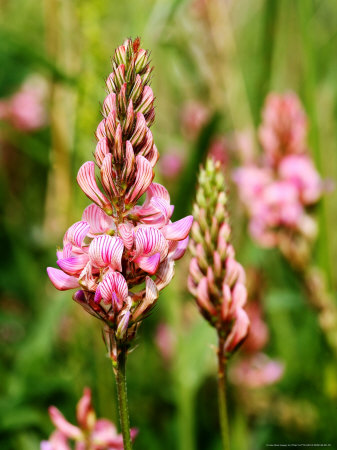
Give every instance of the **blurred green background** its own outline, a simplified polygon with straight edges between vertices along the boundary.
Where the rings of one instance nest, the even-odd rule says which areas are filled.
[[[214,138],[243,130],[255,136],[264,99],[268,92],[294,90],[300,97],[309,117],[311,153],[323,178],[337,180],[336,126],[337,112],[337,5],[335,1],[250,0],[136,1],[121,2],[101,0],[0,0],[0,98],[5,100],[17,92],[28,77],[36,77],[43,93],[48,119],[44,125],[33,130],[20,130],[7,120],[0,121],[1,262],[0,332],[1,346],[0,379],[0,449],[37,449],[41,440],[47,438],[53,429],[46,409],[53,403],[74,423],[76,405],[84,386],[91,386],[98,417],[108,417],[118,424],[114,380],[101,335],[100,324],[72,301],[70,292],[57,292],[48,280],[45,267],[55,265],[55,246],[61,244],[65,229],[79,219],[88,201],[75,182],[78,167],[91,157],[95,147],[94,131],[100,119],[100,105],[105,97],[104,80],[110,70],[110,59],[115,49],[127,37],[141,36],[143,47],[150,49],[155,70],[152,87],[156,97],[156,120],[152,130],[161,156],[173,153],[182,164],[181,172],[172,176],[158,162],[155,181],[164,183],[170,191],[176,219],[190,211],[194,195],[197,170]],[[285,363],[285,374],[274,386],[249,391],[229,385],[229,411],[233,450],[259,450],[272,443],[326,443],[337,449],[337,365],[321,334],[315,312],[308,307],[299,281],[277,251],[261,250],[251,242],[232,187],[230,196],[238,260],[262,273],[265,280],[262,301],[271,336],[265,352]],[[140,429],[135,449],[217,450],[221,448],[218,428],[213,330],[200,318],[185,285],[189,255],[177,265],[174,281],[162,294],[154,313],[141,327],[136,346],[128,361],[128,387],[132,425]],[[336,292],[337,274],[334,265],[337,258],[337,190],[324,198],[316,213],[321,227],[314,260],[325,271],[331,292]],[[198,105],[206,114],[196,131],[186,120],[187,105]],[[160,325],[165,325],[164,347],[173,351],[165,356],[158,345]]]

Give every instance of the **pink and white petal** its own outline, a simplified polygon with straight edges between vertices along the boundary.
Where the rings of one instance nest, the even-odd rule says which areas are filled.
[[[105,157],[102,164],[100,174],[101,172],[101,179],[102,185],[106,193],[111,196],[116,196],[118,195],[118,191],[115,185],[116,174],[113,168],[113,157],[111,153],[108,153]]]
[[[81,431],[78,427],[73,425],[69,422],[67,421],[63,415],[56,407],[52,406],[48,409],[51,420],[57,429],[67,437],[71,439],[79,440],[84,437]]]
[[[96,132],[95,134],[98,141],[106,137],[105,120],[106,119],[102,119],[102,120],[99,124],[96,130]]]
[[[235,350],[247,335],[249,329],[250,321],[246,312],[242,308],[238,308],[236,312],[236,319],[234,323],[233,327],[225,342],[225,351],[231,353],[235,351]]]
[[[71,450],[67,437],[60,431],[59,430],[55,430],[51,435],[49,439],[49,441],[42,441],[40,445],[40,450]]]
[[[161,257],[161,261],[167,256],[168,250],[168,243],[161,232],[161,231],[156,228],[152,227],[139,226],[135,232],[135,248],[134,257],[136,258],[142,256],[151,256],[154,254],[159,252]]]
[[[94,424],[96,420],[95,414],[92,406],[91,399],[91,392],[90,388],[86,387],[83,392],[83,394],[76,406],[76,415],[77,421],[81,429],[89,430]]]
[[[126,301],[128,294],[128,287],[125,279],[121,273],[117,272],[108,272],[104,277],[102,281],[99,285],[100,292],[104,301],[107,302],[113,301],[111,302],[120,310]]]
[[[79,287],[79,282],[77,278],[73,276],[68,275],[61,270],[55,268],[49,267],[48,266],[47,271],[48,275],[51,281],[55,288],[59,290],[65,290],[74,289]]]
[[[159,291],[166,287],[171,281],[174,275],[174,262],[171,258],[166,258],[160,265],[157,271],[156,270],[156,275],[155,282]]]
[[[75,223],[65,232],[64,239],[63,238],[64,246],[65,246],[69,243],[77,247],[82,247],[83,241],[84,239],[87,235],[90,228],[90,225],[85,221],[80,221]]]
[[[128,203],[136,202],[144,193],[147,190],[153,179],[154,175],[153,169],[150,163],[143,156],[137,155],[136,158],[136,177],[134,183],[132,187],[129,191],[126,197],[127,204]]]
[[[162,228],[161,230],[163,234],[166,239],[175,240],[180,240],[178,241],[185,239],[188,235],[192,226],[194,220],[192,215],[186,217],[175,222],[169,224]]]
[[[212,315],[216,315],[217,312],[214,306],[211,302],[209,295],[208,284],[207,278],[203,277],[199,283],[197,289],[197,299],[196,297],[197,302],[201,309],[205,311],[209,314]]]
[[[114,270],[118,270],[121,271],[122,269],[121,261],[124,247],[122,239],[118,237],[113,237],[109,235],[102,235],[94,238],[89,247],[89,255],[91,263],[96,267],[101,268],[109,266]]]
[[[88,237],[95,237],[95,234],[100,234],[104,233],[108,230],[115,230],[116,228],[113,218],[109,216],[99,207],[95,204],[91,204],[85,209],[82,216],[82,220],[87,222],[90,226],[90,229],[88,233]]]
[[[146,284],[145,295],[143,299],[140,303],[136,310],[133,314],[133,319],[138,319],[141,315],[150,310],[150,309],[156,301],[157,300],[159,295],[159,291],[157,286],[153,280],[149,277],[147,275],[146,280]]]
[[[101,166],[105,157],[110,151],[109,146],[109,142],[107,137],[102,137],[98,142],[96,146],[95,153],[95,157],[98,167],[102,167]]]
[[[168,192],[166,188],[160,184],[158,183],[151,183],[146,193],[147,195],[147,201],[149,202],[152,197],[156,197],[161,198],[167,202],[169,205],[170,203],[170,197]]]
[[[118,226],[118,232],[123,242],[125,247],[129,250],[132,248],[134,239],[134,228],[132,224],[130,223],[123,223]]]
[[[117,430],[114,424],[106,419],[99,419],[96,423],[93,431],[91,434],[91,441],[94,446],[98,448],[109,448],[109,450],[123,450],[124,448],[123,443],[123,439],[121,434],[117,434]]]
[[[79,275],[82,271],[86,265],[89,260],[89,256],[83,253],[82,255],[70,257],[68,258],[62,258],[58,260],[57,259],[57,264],[60,268],[64,272],[69,275]]]
[[[134,261],[140,268],[151,275],[155,274],[159,266],[160,262],[160,253],[155,253],[154,255],[150,256],[145,256],[136,258]]]
[[[90,199],[100,207],[107,211],[112,211],[111,203],[98,187],[95,176],[95,165],[93,161],[88,161],[79,168],[77,177],[77,181],[79,185],[83,191],[88,197]]]
[[[187,249],[189,241],[189,236],[186,237],[186,238],[181,241],[178,241],[177,246],[173,252],[170,256],[173,260],[177,260],[181,259],[184,255]]]

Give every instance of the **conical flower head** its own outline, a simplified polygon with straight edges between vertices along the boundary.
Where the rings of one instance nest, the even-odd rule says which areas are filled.
[[[188,283],[190,292],[194,295],[201,314],[216,328],[220,336],[225,337],[225,352],[232,353],[248,334],[249,318],[243,308],[245,304],[247,294],[245,284],[245,275],[243,267],[235,260],[234,250],[229,241],[231,232],[227,207],[227,197],[224,191],[225,182],[219,163],[214,163],[212,159],[208,159],[205,168],[200,170],[199,181],[199,186],[193,211],[195,220],[192,228],[190,248],[193,257],[190,264],[190,271]]]

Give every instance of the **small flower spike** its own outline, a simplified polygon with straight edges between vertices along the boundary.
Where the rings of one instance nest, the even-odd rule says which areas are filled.
[[[244,307],[247,295],[245,284],[245,273],[243,268],[235,259],[234,249],[229,241],[231,233],[227,208],[227,197],[224,191],[225,182],[219,163],[214,163],[212,159],[207,159],[205,169],[201,169],[199,177],[199,186],[193,212],[195,221],[192,227],[190,249],[193,256],[190,265],[188,284],[190,291],[195,298],[199,309],[204,318],[215,328],[224,345],[223,350],[228,357],[234,352],[247,336],[249,325],[249,320]]]

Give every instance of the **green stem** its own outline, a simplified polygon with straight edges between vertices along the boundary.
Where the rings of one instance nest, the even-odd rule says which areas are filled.
[[[132,450],[132,444],[130,434],[130,426],[128,406],[127,392],[126,373],[126,360],[127,350],[123,348],[118,349],[117,363],[115,369],[114,367],[116,378],[118,397],[118,401],[120,421],[123,438],[124,450]]]
[[[230,450],[229,439],[229,430],[227,412],[227,407],[226,384],[226,368],[227,360],[224,351],[224,339],[219,335],[218,361],[218,392],[219,412],[219,416],[221,432],[223,450]]]

